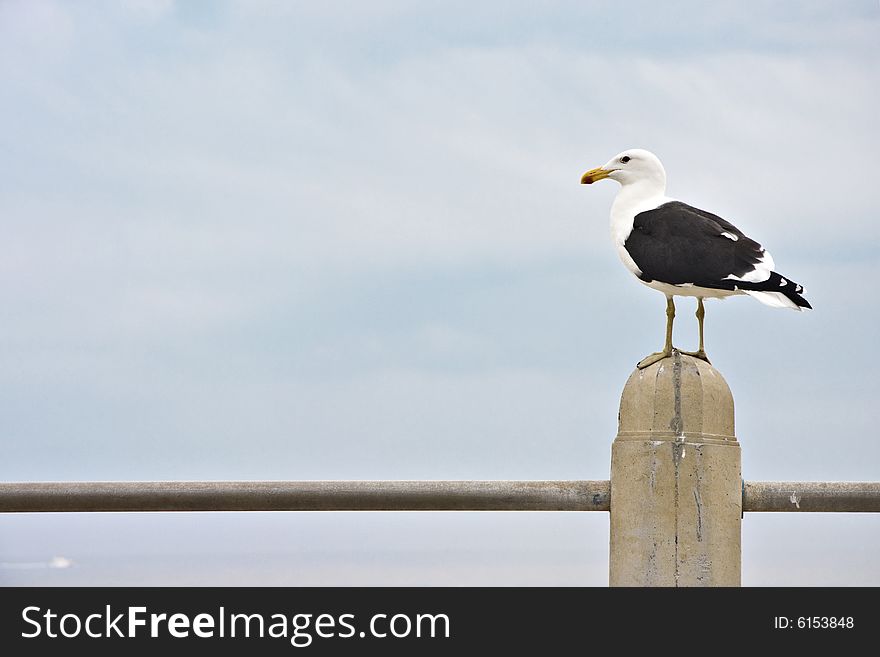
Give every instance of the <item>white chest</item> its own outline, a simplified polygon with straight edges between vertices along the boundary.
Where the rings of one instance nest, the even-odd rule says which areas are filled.
[[[634,275],[638,276],[642,273],[627,251],[624,246],[627,239],[632,231],[635,216],[641,212],[653,209],[663,204],[674,200],[661,194],[644,195],[637,193],[642,190],[624,186],[617,195],[611,209],[611,222],[610,226],[612,240],[623,263]]]

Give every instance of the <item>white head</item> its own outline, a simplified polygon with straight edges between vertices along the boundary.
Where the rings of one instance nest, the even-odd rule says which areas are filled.
[[[604,165],[586,172],[581,179],[581,184],[589,184],[605,178],[610,178],[625,186],[641,183],[655,189],[661,194],[665,191],[666,181],[666,173],[659,159],[652,153],[643,149],[628,149],[616,155]]]

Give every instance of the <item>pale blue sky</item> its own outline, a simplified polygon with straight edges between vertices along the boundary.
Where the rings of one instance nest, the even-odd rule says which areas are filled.
[[[871,2],[629,3],[588,2],[510,3],[52,2],[0,1],[0,350],[0,477],[4,480],[188,479],[607,479],[620,390],[636,360],[661,346],[664,298],[635,282],[619,263],[607,233],[614,183],[581,187],[579,175],[626,147],[649,147],[666,163],[670,194],[729,218],[772,250],[780,271],[805,285],[814,313],[776,311],[744,297],[707,305],[707,349],[734,392],[746,479],[878,480],[880,471],[871,365],[878,325],[877,125],[880,4]],[[0,516],[0,583],[191,583],[382,584],[604,584],[607,566],[606,514],[488,514],[196,515]],[[752,584],[880,584],[880,519],[873,516],[750,514],[744,522],[744,582]],[[696,346],[691,304],[681,301],[676,343]],[[34,566],[58,554],[74,560],[75,567],[56,571]]]

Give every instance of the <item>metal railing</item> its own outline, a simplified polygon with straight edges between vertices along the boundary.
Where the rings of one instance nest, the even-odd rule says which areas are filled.
[[[747,512],[880,512],[880,482],[743,482],[743,510]]]
[[[162,481],[140,482],[46,482],[0,483],[0,512],[160,512],[201,511],[610,511],[612,503],[609,480],[563,480],[559,481]],[[880,512],[880,482],[743,482],[743,512]]]

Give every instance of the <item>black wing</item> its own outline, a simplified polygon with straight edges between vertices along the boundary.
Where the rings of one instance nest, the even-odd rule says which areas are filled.
[[[635,215],[632,231],[623,245],[643,274],[639,277],[646,282],[654,280],[671,284],[689,284],[716,289],[734,289],[736,282],[726,278],[731,275],[740,277],[753,270],[764,254],[762,246],[746,236],[735,226],[718,216],[678,201],[674,201]]]

